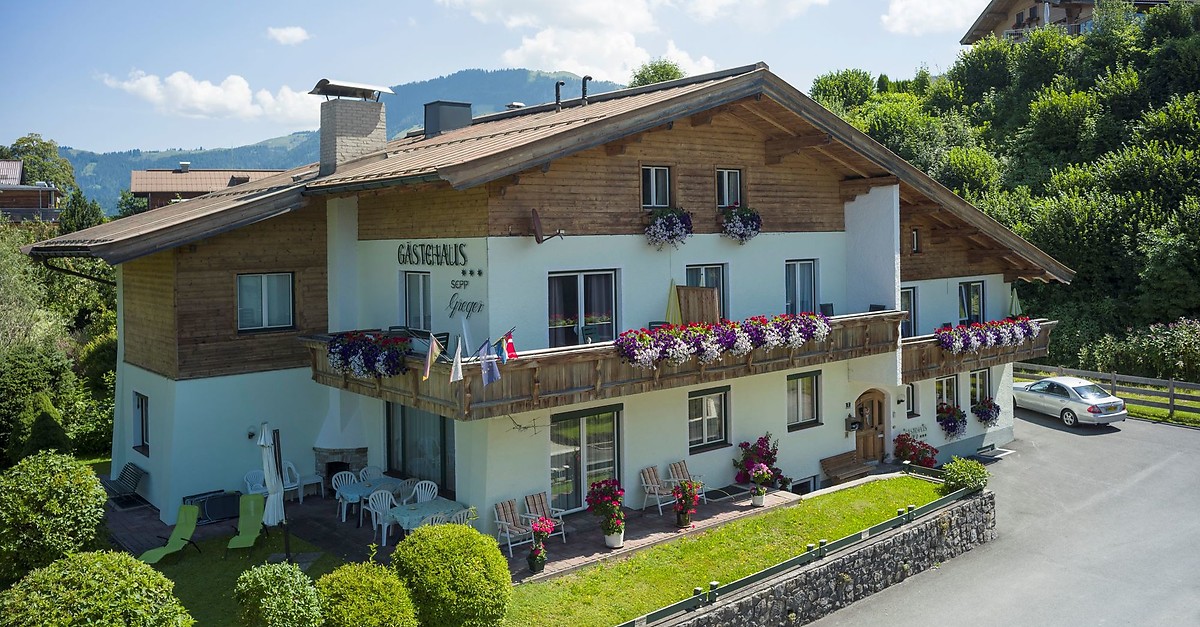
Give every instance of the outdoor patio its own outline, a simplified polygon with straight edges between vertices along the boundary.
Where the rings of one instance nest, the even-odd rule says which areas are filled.
[[[550,558],[543,573],[531,577],[525,560],[530,544],[515,546],[509,564],[515,582],[552,577],[597,562],[629,555],[634,552],[687,534],[700,532],[727,522],[800,500],[801,496],[783,491],[769,491],[763,507],[752,507],[748,491],[700,504],[689,529],[676,529],[674,512],[664,504],[662,517],[652,503],[645,511],[626,509],[626,528],[624,546],[619,549],[606,549],[597,519],[585,511],[566,516],[566,544],[557,536],[546,542]],[[336,500],[315,495],[307,495],[303,504],[294,499],[285,502],[291,534],[346,562],[367,560],[370,543],[380,541],[373,533],[368,519],[360,529],[356,511],[349,512],[345,523],[336,516]],[[151,506],[125,510],[116,510],[110,503],[106,508],[106,517],[113,544],[135,555],[163,544],[172,529],[158,520],[159,512]],[[193,536],[195,541],[234,536],[237,520],[232,519],[199,526]],[[376,559],[387,564],[396,542],[400,541],[394,527],[387,547],[377,547]],[[480,517],[492,518],[491,507],[480,511]],[[501,553],[507,557],[507,547],[501,544]],[[278,528],[270,528],[270,534],[279,533]],[[188,559],[186,550],[180,558]],[[256,554],[256,559],[268,557]],[[885,466],[880,470],[892,470]]]

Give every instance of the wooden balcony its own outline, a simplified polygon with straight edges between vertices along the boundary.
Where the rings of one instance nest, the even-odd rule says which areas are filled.
[[[464,381],[450,383],[451,363],[435,362],[429,380],[421,381],[425,357],[417,355],[407,357],[408,373],[380,379],[362,379],[332,371],[327,359],[327,336],[307,336],[299,339],[310,350],[314,382],[462,420],[474,420],[686,386],[716,382],[735,378],[851,359],[895,351],[899,344],[899,323],[904,317],[904,312],[888,311],[832,317],[830,335],[824,342],[810,342],[797,350],[777,349],[769,352],[759,349],[738,359],[730,356],[704,367],[693,361],[679,367],[660,366],[653,371],[636,368],[622,360],[610,342],[564,348],[526,351],[500,367],[501,379],[483,388],[479,363],[473,360],[463,364]]]
[[[960,372],[979,369],[1047,356],[1051,332],[1059,321],[1040,319],[1041,331],[1032,343],[1026,343],[1016,346],[985,348],[973,353],[953,354],[941,348],[934,334],[902,339],[902,350],[902,380],[905,384],[938,377],[948,376]]]

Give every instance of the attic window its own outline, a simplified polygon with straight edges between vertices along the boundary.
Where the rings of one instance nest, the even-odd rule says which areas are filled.
[[[246,183],[250,180],[249,176],[245,175],[234,175],[229,178],[228,186],[230,187]]]

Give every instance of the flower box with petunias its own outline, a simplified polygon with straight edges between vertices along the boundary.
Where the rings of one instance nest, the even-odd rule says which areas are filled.
[[[694,234],[691,214],[683,209],[670,207],[656,209],[650,214],[649,224],[644,231],[649,244],[655,246],[660,250],[668,244],[676,248]]]
[[[971,407],[971,411],[981,423],[988,427],[996,426],[1001,411],[1000,407],[993,398],[989,397],[980,401]]]
[[[811,341],[823,341],[828,338],[832,328],[828,318],[821,314],[806,312],[794,315],[756,316],[740,322],[724,320],[717,324],[701,323],[690,323],[686,325],[665,325],[652,331],[644,328],[622,332],[614,343],[615,350],[628,362],[638,368],[655,369],[660,362],[673,366],[682,366],[694,358],[701,366],[718,362],[725,354],[740,358],[758,347],[769,351],[777,348],[796,349]]]
[[[934,334],[941,348],[953,354],[972,353],[985,348],[1011,346],[1018,346],[1026,342],[1032,342],[1041,332],[1041,324],[1024,316],[1014,318],[1010,318],[954,327],[945,327],[935,330]]]
[[[409,349],[409,338],[391,337],[381,332],[372,333],[354,331],[334,334],[328,342],[328,362],[333,371],[343,374],[348,374],[361,378],[371,378],[388,377],[407,372],[405,358]]]
[[[936,420],[946,436],[950,440],[956,439],[964,434],[966,430],[966,416],[962,409],[958,406],[945,403],[938,403],[936,413]]]
[[[760,214],[754,209],[747,207],[740,207],[737,203],[722,210],[721,223],[723,236],[736,240],[740,244],[744,244],[758,235],[761,231],[762,223]]]

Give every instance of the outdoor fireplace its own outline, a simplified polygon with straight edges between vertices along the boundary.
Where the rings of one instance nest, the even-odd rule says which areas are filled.
[[[332,490],[331,479],[334,473],[345,470],[356,474],[367,465],[368,457],[368,447],[350,448],[330,448],[314,447],[315,457],[315,472],[322,476],[324,485]]]

